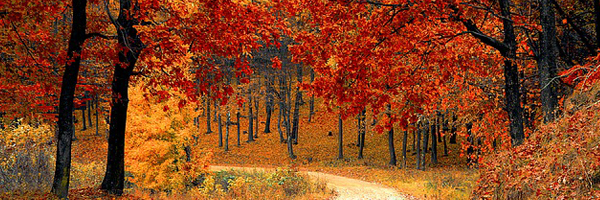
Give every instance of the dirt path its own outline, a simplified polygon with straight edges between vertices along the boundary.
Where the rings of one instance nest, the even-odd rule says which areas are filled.
[[[318,172],[306,171],[300,171],[303,173],[314,179],[325,181],[330,189],[336,191],[338,195],[335,199],[405,199],[409,199],[392,189],[378,184],[355,179]],[[227,170],[234,169],[232,170],[249,171],[271,171],[275,169],[267,168],[241,167],[217,166],[210,166],[210,170],[214,171]]]

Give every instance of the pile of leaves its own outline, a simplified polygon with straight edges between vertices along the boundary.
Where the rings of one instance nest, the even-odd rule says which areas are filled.
[[[528,138],[524,144],[509,150],[501,151],[487,157],[482,165],[481,175],[476,188],[473,192],[474,196],[478,198],[511,199],[539,198],[548,199],[599,198],[600,194],[600,124],[596,123],[600,120],[600,98],[598,89],[592,89],[585,92],[578,92],[565,101],[566,112],[564,116],[555,122],[543,125]]]

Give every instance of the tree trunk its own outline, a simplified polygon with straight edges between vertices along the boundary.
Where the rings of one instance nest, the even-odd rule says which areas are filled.
[[[266,101],[265,106],[266,116],[264,133],[269,133],[271,132],[270,127],[271,121],[271,117],[274,105],[273,95],[273,83],[274,85],[272,78],[268,77],[270,78],[266,78],[267,83],[266,84],[267,89],[266,94]]]
[[[294,141],[293,140],[294,144],[298,144],[298,138],[299,118],[299,114],[302,98],[302,93],[300,90],[299,84],[302,82],[302,69],[301,65],[297,65],[297,78],[298,86],[296,86],[296,97],[294,110],[293,117],[293,126],[292,133]]]
[[[596,33],[596,44],[597,48],[600,48],[600,1],[598,0],[593,0],[594,8],[595,29]]]
[[[209,97],[206,102],[207,104],[206,120],[207,124],[207,130],[206,134],[209,134],[213,132],[211,129],[211,113],[210,109],[211,105],[210,97]]]
[[[94,102],[95,104],[95,114],[96,124],[95,122],[96,128],[96,136],[100,136],[99,131],[99,116],[100,112],[99,114],[98,104],[98,100],[97,97],[98,99],[97,95],[95,98],[96,98]]]
[[[87,0],[72,0],[72,6],[73,12],[71,31],[68,47],[67,56],[68,60],[73,60],[73,62],[66,62],[61,87],[61,91],[59,99],[59,110],[57,126],[58,126],[57,145],[55,171],[51,192],[61,198],[68,198],[71,163],[71,152],[72,136],[74,132],[72,121],[73,115],[73,100],[80,66],[82,45],[85,39],[86,29],[86,12]]]
[[[544,115],[544,122],[552,122],[556,117],[556,109],[558,105],[558,95],[557,97],[558,80],[554,80],[557,74],[557,57],[558,51],[555,38],[556,36],[556,30],[554,9],[551,4],[550,0],[540,0],[540,23],[542,27],[542,31],[540,41],[540,55],[538,58],[538,69],[540,76],[540,80],[541,92],[540,99],[542,103],[542,108]],[[597,0],[593,0],[594,4],[597,4]],[[599,30],[597,26],[595,30]]]
[[[255,109],[255,117],[254,119],[255,123],[254,138],[258,138],[259,126],[259,101],[258,97],[257,97],[254,102]]]
[[[277,127],[278,125],[278,130],[280,138],[280,142],[282,143],[286,142],[285,141],[283,134],[282,126],[282,120],[284,109],[283,111],[284,102],[285,101],[281,100],[279,102],[279,109],[278,120]]]
[[[403,147],[402,154],[403,159],[402,164],[402,168],[406,168],[407,166],[407,144],[408,136],[408,132],[406,129],[404,132],[403,142],[402,147]]]
[[[87,130],[86,119],[86,106],[83,106],[83,109],[81,110],[82,112],[82,118],[83,126],[81,130],[82,131],[83,131]]]
[[[415,136],[416,146],[416,169],[421,169],[421,148],[420,144],[421,139],[422,125],[423,122],[419,122],[416,132],[416,138]]]
[[[515,146],[519,145],[524,141],[524,137],[522,109],[519,91],[519,80],[518,67],[513,62],[516,58],[516,37],[514,30],[512,18],[510,15],[510,7],[511,3],[510,0],[500,0],[499,3],[501,11],[501,15],[505,18],[502,19],[504,27],[504,43],[508,47],[508,51],[505,52],[503,56],[505,57],[504,66],[505,88],[505,95],[507,110],[510,121],[510,130],[512,141],[512,145]]]
[[[342,160],[343,158],[343,122],[341,114],[339,114],[338,127],[339,134],[338,135],[338,159]]]
[[[88,124],[91,129],[92,126],[92,116],[91,118],[92,112],[91,112],[93,105],[93,100],[89,101],[87,101],[86,105],[89,105],[87,106],[88,116]]]
[[[228,144],[230,143],[228,142],[229,136],[229,127],[231,124],[230,116],[230,112],[228,108],[227,108],[228,110],[226,116],[226,123],[225,127],[226,125],[225,134],[225,146],[224,151],[228,151],[229,149]]]
[[[125,134],[128,103],[128,89],[130,77],[142,49],[143,45],[137,34],[137,30],[133,27],[138,24],[133,15],[133,8],[131,0],[120,0],[120,12],[117,21],[120,27],[116,27],[118,36],[118,43],[123,47],[119,51],[119,63],[115,65],[115,69],[112,84],[112,106],[110,122],[110,132],[108,142],[108,147],[107,164],[105,176],[100,188],[110,193],[121,195],[123,191],[124,181],[124,156]],[[122,64],[126,65],[124,68]]]
[[[217,111],[217,115],[218,129],[218,145],[219,147],[223,147],[223,138],[222,127],[223,127],[222,123],[221,112]]]
[[[253,122],[253,115],[252,96],[252,90],[250,89],[248,89],[248,100],[249,98],[248,105],[248,118],[249,122],[248,131],[248,140],[246,141],[247,143],[252,142],[254,141],[253,130],[254,130],[253,127],[254,123]]]
[[[359,115],[359,131],[360,141],[359,146],[358,159],[362,159],[364,156],[363,157],[363,152],[365,144],[366,123],[366,119],[365,116],[366,110],[363,110]]]
[[[388,132],[388,141],[390,157],[390,161],[389,164],[395,166],[397,163],[396,154],[394,144],[394,133],[393,126]]]
[[[240,135],[241,137],[240,130],[240,113],[238,112],[236,113],[237,123],[236,121],[237,129],[237,146],[239,147],[241,145],[240,142]]]
[[[310,99],[309,106],[309,117],[308,122],[310,122],[312,121],[312,117],[314,113],[314,94],[312,94]],[[311,66],[311,71],[310,78],[311,84],[313,83],[315,78],[314,70]]]
[[[437,130],[437,124],[435,123],[431,125],[431,129],[432,143],[431,160],[432,164],[437,164],[437,147],[436,136],[439,136]]]

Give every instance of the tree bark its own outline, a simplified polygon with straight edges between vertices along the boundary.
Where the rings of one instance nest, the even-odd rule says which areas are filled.
[[[312,118],[314,113],[314,94],[312,94],[309,103],[309,117],[308,122],[312,122]],[[314,70],[311,66],[311,71],[310,78],[311,84],[313,83],[315,78]]]
[[[302,98],[302,93],[299,86],[300,85],[296,86],[296,95],[294,111],[293,116],[293,122],[292,135],[294,140],[294,144],[298,144],[298,138],[299,118],[299,114]],[[302,69],[301,65],[297,65],[297,80],[298,84],[300,84],[302,80]]]
[[[363,159],[363,152],[365,144],[366,123],[366,119],[365,116],[366,110],[363,110],[359,115],[359,124],[358,122],[359,129],[359,137],[360,135],[359,142],[360,140],[359,145],[358,159]]]
[[[432,143],[431,160],[432,164],[437,164],[437,146],[436,137],[439,136],[437,130],[437,124],[435,123],[431,125],[431,129]]]
[[[210,97],[209,97],[206,102],[207,106],[205,107],[207,107],[206,118],[207,126],[207,130],[206,134],[212,133],[213,131],[211,129],[211,113],[210,109],[211,105]]]
[[[598,0],[593,0],[594,8],[595,29],[596,33],[596,48],[600,48],[600,1]]]
[[[223,147],[223,138],[222,127],[223,127],[222,123],[221,112],[217,111],[217,115],[218,129],[218,145],[219,147]]]
[[[71,155],[72,135],[74,135],[74,130],[72,122],[73,114],[73,100],[80,67],[82,46],[85,40],[86,28],[86,12],[87,0],[72,0],[72,5],[73,13],[70,38],[68,43],[67,60],[73,60],[73,62],[66,62],[61,87],[61,91],[59,99],[59,110],[57,126],[58,126],[57,145],[55,171],[51,192],[61,198],[67,198],[69,187],[71,163]]]
[[[274,106],[273,107],[274,102],[273,97],[273,81],[271,77],[267,77],[269,78],[266,78],[267,83],[266,84],[267,89],[266,94],[266,101],[265,106],[266,116],[264,133],[269,133],[271,132],[270,128],[272,111]]]
[[[339,130],[338,139],[338,159],[341,160],[342,160],[344,156],[343,155],[343,122],[341,114],[339,114],[338,125],[338,132]]]
[[[254,123],[253,122],[253,115],[252,96],[252,91],[249,87],[248,92],[248,100],[249,98],[248,105],[248,118],[249,122],[248,131],[248,140],[246,141],[247,143],[252,142],[254,141],[253,130],[254,130],[253,127]]]
[[[230,116],[230,112],[228,109],[226,116],[226,121],[225,138],[225,146],[224,151],[228,151],[229,149],[229,145],[228,147],[229,141],[228,143],[229,135],[229,127],[231,124]]]
[[[83,126],[81,130],[82,131],[83,131],[87,130],[86,115],[86,106],[83,106],[83,109],[81,110],[82,112],[82,120]]]
[[[540,41],[540,55],[538,59],[538,69],[540,76],[540,80],[541,92],[540,96],[542,104],[542,108],[544,115],[544,122],[552,122],[556,117],[556,109],[558,105],[558,98],[557,94],[558,82],[559,81],[555,80],[557,72],[557,59],[558,49],[555,39],[556,35],[555,14],[552,6],[550,0],[540,0],[540,23],[542,27],[542,31]],[[593,0],[594,4],[596,4],[597,0]],[[599,30],[597,26],[595,30]]]
[[[421,138],[421,132],[423,131],[422,126],[423,122],[419,122],[418,125],[416,132],[416,138],[415,136],[416,144],[416,169],[421,169],[421,142],[420,144]]]
[[[142,49],[143,45],[137,34],[137,30],[133,27],[138,24],[133,15],[134,8],[130,0],[120,0],[120,9],[117,26],[118,42],[123,48],[120,49],[118,55],[120,63],[116,64],[112,84],[112,106],[110,120],[110,126],[108,144],[107,166],[105,176],[101,186],[101,189],[114,194],[122,195],[124,184],[124,156],[125,134],[128,104],[129,103],[128,94],[128,89],[130,77]]]
[[[402,147],[403,147],[402,154],[402,160],[403,158],[402,164],[402,168],[406,168],[407,166],[407,148],[408,132],[406,129],[404,132],[403,142]]]
[[[236,113],[237,123],[236,121],[237,129],[237,146],[238,146],[242,145],[240,143],[240,135],[241,137],[240,130],[240,113],[238,112]]]

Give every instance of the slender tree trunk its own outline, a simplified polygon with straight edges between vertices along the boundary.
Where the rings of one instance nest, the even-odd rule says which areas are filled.
[[[266,116],[264,133],[269,133],[271,132],[270,127],[271,121],[271,117],[274,105],[273,95],[273,81],[271,77],[267,77],[269,78],[266,78],[267,83],[266,84],[267,89],[266,94],[266,101],[265,106]]]
[[[95,98],[96,98],[94,102],[95,104],[95,114],[96,124],[95,122],[96,128],[96,136],[100,136],[99,131],[99,116],[100,112],[99,114],[98,104],[98,100],[97,97],[98,99],[97,95]]]
[[[366,120],[365,116],[366,110],[363,110],[359,115],[359,127],[360,139],[360,143],[358,155],[358,159],[362,159],[364,156],[363,157],[363,152],[365,144],[365,140],[366,126]]]
[[[403,158],[402,164],[402,168],[406,168],[407,166],[407,144],[408,136],[408,132],[406,129],[404,132],[403,142],[402,147],[403,147],[402,154],[402,160]]]
[[[416,169],[421,169],[421,142],[420,144],[421,138],[422,126],[423,122],[419,122],[416,132],[416,138],[415,136],[416,144]]]
[[[213,132],[211,129],[211,113],[210,109],[211,105],[210,97],[209,97],[206,102],[207,106],[205,107],[207,107],[206,116],[207,130],[206,134],[209,134]]]
[[[120,12],[117,21],[120,27],[116,27],[120,46],[124,47],[119,50],[119,64],[116,64],[112,84],[112,106],[110,122],[110,131],[108,142],[108,147],[107,164],[105,176],[100,188],[114,194],[122,194],[124,183],[124,156],[125,134],[128,103],[128,89],[130,77],[142,49],[143,45],[137,34],[137,30],[133,27],[138,24],[133,15],[134,9],[131,0],[120,0]],[[125,64],[124,68],[121,63]]]
[[[312,117],[314,114],[314,94],[312,94],[309,103],[309,117],[308,122],[312,122]],[[310,78],[311,84],[313,83],[315,78],[314,70],[311,66],[311,71]]]
[[[388,141],[390,157],[390,161],[389,164],[395,166],[397,163],[396,154],[394,144],[394,133],[393,126],[388,132]]]
[[[594,8],[595,29],[596,33],[596,44],[597,48],[600,48],[600,1],[598,0],[593,0]]]
[[[437,147],[436,136],[438,136],[437,128],[437,124],[435,123],[431,125],[431,129],[432,143],[431,160],[432,164],[437,164]]]
[[[61,91],[59,99],[59,110],[57,126],[58,126],[56,160],[54,177],[51,192],[61,198],[67,198],[69,187],[71,163],[71,154],[72,136],[74,132],[72,121],[73,115],[73,100],[80,66],[82,45],[85,40],[86,28],[86,12],[87,0],[72,0],[72,23],[70,36],[67,53],[67,60],[73,60],[73,62],[66,62],[61,87]]]
[[[240,143],[240,135],[241,137],[240,130],[240,113],[238,112],[236,113],[237,123],[236,121],[237,129],[237,146],[238,146],[242,145]]]
[[[338,159],[341,160],[342,160],[344,156],[343,155],[343,122],[341,114],[339,114],[338,127],[339,134],[338,135]]]
[[[217,108],[218,106],[216,101],[213,102],[214,107],[213,116],[213,122],[217,122]]]
[[[280,100],[279,103],[279,108],[278,123],[277,123],[279,135],[280,137],[280,142],[283,143],[285,142],[284,135],[283,137],[282,122],[283,112],[284,112],[283,108],[284,104],[283,100]]]
[[[552,122],[556,117],[556,109],[558,105],[558,93],[557,95],[558,81],[555,80],[557,72],[557,66],[558,48],[556,45],[556,35],[555,14],[552,6],[550,0],[540,0],[540,23],[542,27],[542,31],[540,41],[540,55],[538,58],[538,69],[540,76],[541,95],[540,96],[542,104],[542,108],[544,115],[544,122]],[[593,0],[595,6],[597,4],[598,0]],[[600,30],[597,26],[595,30]]]
[[[85,104],[89,106],[87,107],[88,115],[88,124],[90,127],[91,129],[92,125],[92,116],[91,118],[92,112],[91,113],[93,105],[93,100],[91,100],[89,101]]]
[[[299,118],[299,114],[302,98],[302,93],[299,86],[300,85],[296,86],[296,97],[294,110],[293,117],[293,126],[292,133],[294,141],[293,140],[294,144],[298,144],[298,138]],[[301,65],[297,65],[297,80],[298,84],[303,81],[302,80],[302,69]]]
[[[219,111],[217,111],[217,115],[218,129],[218,145],[219,147],[223,147],[223,136],[222,127],[223,127],[222,123],[221,112]]]
[[[85,105],[81,111],[82,111],[82,118],[83,126],[81,130],[82,131],[83,131],[87,130],[86,119],[86,114],[85,114],[86,112]]]
[[[255,109],[255,117],[254,119],[255,123],[254,138],[258,138],[259,126],[259,101],[258,97],[257,97],[254,102]]]
[[[428,121],[426,121],[424,126],[423,133],[423,150],[421,155],[421,159],[422,165],[421,163],[422,170],[425,170],[426,162],[426,154],[428,153],[429,133],[429,126],[430,122]],[[435,143],[435,141],[431,141],[434,143]]]
[[[228,144],[230,143],[228,141],[229,137],[229,126],[231,125],[230,114],[229,108],[227,108],[228,110],[226,116],[226,121],[225,138],[225,146],[224,150],[227,151],[229,150]]]
[[[246,141],[247,143],[252,142],[254,141],[253,132],[254,129],[253,128],[254,123],[253,122],[253,117],[252,100],[252,90],[250,89],[248,89],[248,100],[249,98],[248,105],[248,118],[249,122],[248,133],[248,140]]]

